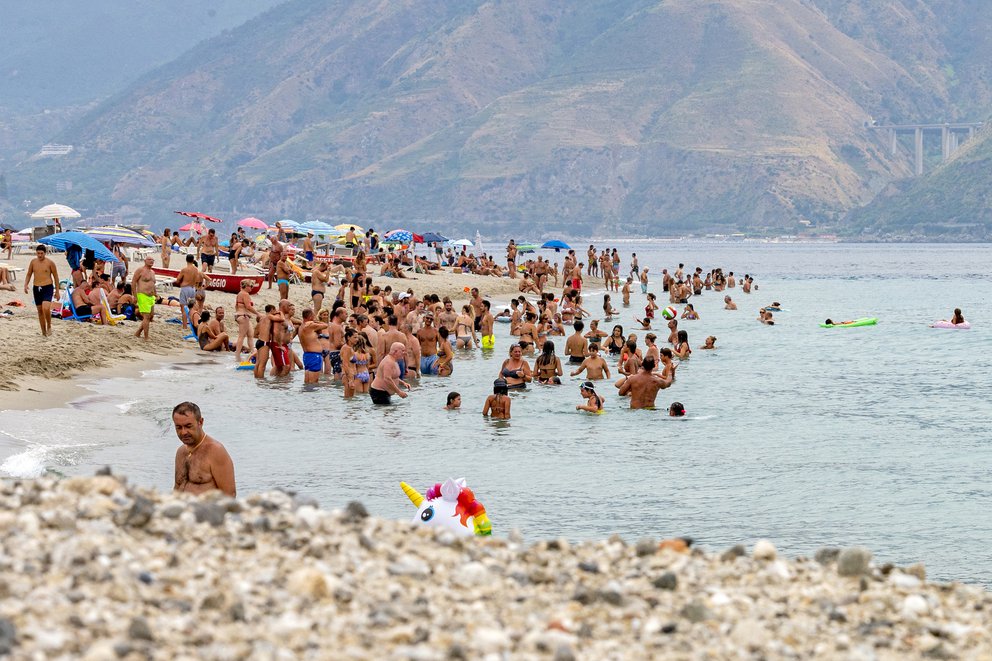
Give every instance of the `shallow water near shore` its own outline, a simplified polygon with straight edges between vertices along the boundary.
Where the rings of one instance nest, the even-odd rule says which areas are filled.
[[[301,375],[258,383],[228,360],[194,354],[137,378],[106,379],[91,385],[94,394],[48,412],[0,411],[0,473],[28,477],[47,470],[84,475],[105,464],[141,483],[170,489],[176,440],[168,414],[177,402],[189,399],[203,407],[207,430],[227,446],[235,461],[241,494],[281,487],[309,494],[331,508],[359,499],[376,515],[405,519],[415,512],[397,485],[403,479],[419,489],[448,476],[466,477],[501,535],[516,527],[529,539],[563,536],[571,539],[689,535],[711,549],[768,536],[787,554],[809,553],[828,544],[867,545],[882,561],[926,563],[933,578],[992,584],[991,453],[988,429],[992,390],[988,377],[990,250],[989,246],[798,244],[621,244],[625,264],[632,249],[652,272],[661,305],[660,268],[712,266],[754,275],[760,289],[749,295],[729,290],[741,309],[724,311],[721,294],[712,291],[692,300],[703,319],[681,323],[695,349],[710,334],[718,336],[717,352],[697,351],[679,369],[676,385],[658,395],[659,407],[677,399],[688,408],[687,419],[671,419],[662,411],[629,411],[610,383],[603,383],[607,413],[599,417],[577,412],[579,377],[564,379],[564,386],[534,386],[513,395],[511,422],[487,422],[479,412],[509,346],[508,325],[498,324],[496,352],[457,352],[453,378],[422,378],[410,398],[383,410],[362,397],[347,401],[334,383],[304,389]],[[973,331],[930,330],[926,324],[948,315],[961,306]],[[880,317],[876,327],[825,330],[817,325],[825,318]],[[755,322],[757,308],[776,299],[784,304],[773,328]],[[643,311],[644,297],[637,291],[619,319],[627,333]],[[463,411],[444,412],[445,395],[453,389],[463,394]],[[584,306],[597,317],[601,311],[602,295],[588,294]],[[560,355],[565,338],[555,338]]]

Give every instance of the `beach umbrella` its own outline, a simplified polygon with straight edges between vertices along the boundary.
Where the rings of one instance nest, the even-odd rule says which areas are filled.
[[[102,227],[97,227],[86,230],[83,233],[96,239],[102,242],[113,242],[144,247],[154,247],[156,243],[139,233],[127,228],[118,226],[104,226]]]
[[[563,250],[571,250],[570,246],[564,242],[559,240],[552,240],[548,241],[541,245],[541,249],[553,249],[557,251]]]
[[[205,220],[210,222],[219,223],[224,222],[220,219],[201,213],[197,212],[177,211],[173,212],[175,213],[184,216],[200,220]]]
[[[524,253],[535,252],[540,247],[536,244],[532,243],[522,243],[517,245],[518,253]]]
[[[30,217],[34,219],[60,219],[79,218],[80,214],[72,208],[65,205],[57,204],[49,204],[32,213]]]
[[[70,246],[76,246],[84,250],[92,250],[96,258],[102,260],[115,262],[119,261],[107,247],[97,239],[87,234],[80,232],[71,231],[54,234],[40,239],[39,243],[47,245],[57,249],[65,251]]]
[[[423,241],[427,243],[440,243],[449,241],[449,239],[439,233],[433,232],[427,232],[422,235]]]
[[[343,232],[347,232],[349,229],[353,228],[356,233],[364,233],[365,229],[360,226],[356,224],[348,223],[345,223],[334,226],[334,228]]]
[[[267,230],[269,226],[263,221],[254,217],[247,217],[238,221],[237,225],[246,229]]]
[[[276,222],[270,229],[274,229],[275,225],[279,225],[282,229],[286,230],[287,229],[294,230],[300,227],[300,223],[296,221],[289,219],[283,219]]]
[[[205,230],[205,228],[202,224],[195,222],[191,222],[179,228],[177,231],[184,232],[189,231],[198,233],[202,234]]]
[[[307,231],[319,236],[332,236],[336,237],[342,234],[341,232],[328,224],[321,221],[309,221],[300,225],[298,229]]]
[[[473,243],[467,239],[460,239],[451,241],[447,243],[451,246],[457,246],[472,247]]]
[[[412,242],[414,239],[414,235],[410,231],[398,229],[386,233],[384,236],[384,243],[399,243],[406,244]]]

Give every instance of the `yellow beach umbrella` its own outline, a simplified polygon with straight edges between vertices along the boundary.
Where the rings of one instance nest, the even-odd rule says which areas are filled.
[[[340,231],[346,232],[353,227],[356,233],[364,233],[365,229],[356,224],[345,223],[337,225],[333,228]]]

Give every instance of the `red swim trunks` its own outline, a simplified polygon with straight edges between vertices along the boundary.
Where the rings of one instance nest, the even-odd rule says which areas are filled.
[[[578,290],[582,289],[581,288],[581,280],[577,278],[576,278],[572,280],[572,288]]]
[[[282,369],[290,364],[289,347],[288,345],[280,345],[270,342],[268,344],[273,363],[277,371]]]

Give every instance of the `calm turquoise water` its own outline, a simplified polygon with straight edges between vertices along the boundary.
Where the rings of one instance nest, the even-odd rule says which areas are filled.
[[[94,393],[65,409],[45,412],[0,412],[0,472],[27,476],[45,469],[83,475],[106,463],[140,483],[170,489],[176,440],[168,416],[175,403],[189,398],[203,406],[207,427],[234,455],[240,493],[283,487],[314,495],[327,507],[361,499],[375,514],[404,519],[415,512],[397,485],[403,479],[420,488],[448,476],[465,477],[489,512],[498,535],[518,527],[528,539],[562,536],[577,540],[619,533],[630,539],[689,534],[711,550],[768,536],[787,554],[809,553],[827,544],[866,544],[882,560],[903,563],[925,561],[933,577],[992,584],[992,456],[988,428],[991,410],[988,295],[992,258],[989,246],[746,244],[620,244],[625,258],[631,249],[655,274],[680,262],[753,274],[760,288],[753,294],[731,291],[741,310],[723,311],[721,295],[711,292],[693,300],[703,319],[684,323],[694,348],[710,333],[719,338],[716,352],[696,352],[679,370],[676,385],[659,395],[659,405],[681,400],[689,411],[688,419],[670,419],[660,411],[629,411],[608,386],[605,416],[576,413],[579,378],[558,387],[535,386],[514,396],[511,422],[487,422],[479,412],[508,346],[507,326],[499,324],[496,354],[458,353],[453,379],[425,378],[407,401],[388,409],[373,408],[364,397],[347,402],[336,385],[304,389],[301,376],[256,384],[249,374],[192,353],[183,363],[145,373],[140,379],[111,379],[93,385]],[[949,315],[958,305],[975,327],[970,331],[935,331],[926,324]],[[825,318],[880,317],[877,327],[825,330],[816,325]],[[757,308],[774,300],[784,303],[776,327],[755,322]],[[449,389],[463,393],[462,412],[442,411]],[[644,309],[639,292],[620,320],[627,327]],[[601,310],[601,296],[589,296],[586,308]]]

